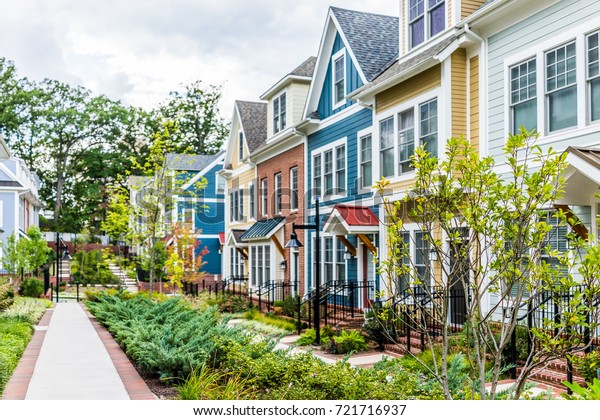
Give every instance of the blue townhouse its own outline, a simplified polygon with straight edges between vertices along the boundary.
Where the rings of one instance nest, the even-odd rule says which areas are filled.
[[[355,304],[366,308],[375,297],[375,291],[380,289],[375,260],[379,239],[379,227],[378,210],[374,203],[372,188],[375,172],[370,159],[373,139],[373,114],[371,105],[349,99],[350,94],[370,82],[397,58],[399,41],[398,18],[331,7],[325,24],[311,86],[305,108],[306,130],[305,182],[307,194],[307,220],[314,224],[315,212],[315,197],[319,198],[321,237],[321,283],[326,291],[336,286],[344,294],[349,288],[343,286],[352,284],[356,287]],[[314,231],[308,231],[306,238],[306,290],[314,289],[313,274],[316,267]]]
[[[217,280],[221,277],[221,252],[224,223],[225,180],[217,174],[223,167],[225,153],[221,152],[215,155],[196,155],[168,154],[166,161],[167,167],[173,171],[173,176],[176,181],[178,193],[173,197],[174,203],[172,210],[164,215],[167,223],[181,222],[187,227],[196,232],[199,244],[195,252],[204,254],[202,259],[205,263],[202,268],[206,278]]]

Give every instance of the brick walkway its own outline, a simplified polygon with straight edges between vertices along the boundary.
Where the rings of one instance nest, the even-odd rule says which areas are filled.
[[[120,348],[105,329],[80,304],[74,303],[59,303],[54,310],[49,310],[41,320],[18,366],[6,387],[2,399],[79,400],[155,399],[155,397]]]

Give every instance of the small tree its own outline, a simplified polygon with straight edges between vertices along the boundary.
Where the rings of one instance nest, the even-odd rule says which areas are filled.
[[[24,255],[20,251],[18,247],[19,240],[18,240],[13,232],[8,238],[6,242],[2,246],[3,251],[2,258],[2,264],[4,268],[8,274],[11,278],[15,279],[25,264],[24,259]]]
[[[51,249],[48,245],[40,229],[34,225],[28,228],[27,233],[28,239],[23,239],[19,241],[19,251],[23,257],[24,263],[23,267],[25,272],[33,274],[37,276],[39,272],[39,268],[48,262]]]
[[[580,254],[551,245],[558,230],[579,223],[575,216],[554,203],[562,196],[564,183],[562,173],[566,167],[566,156],[550,150],[544,152],[534,144],[536,135],[524,131],[508,138],[504,150],[508,169],[502,174],[491,157],[483,157],[464,139],[448,139],[444,160],[432,157],[422,148],[415,152],[413,163],[416,173],[414,186],[404,200],[392,202],[387,199],[385,190],[389,182],[383,179],[376,185],[385,207],[387,232],[387,254],[381,257],[380,273],[388,280],[388,290],[395,294],[387,305],[387,313],[396,318],[392,324],[411,325],[423,334],[433,355],[433,368],[427,368],[441,385],[447,399],[453,399],[452,378],[449,374],[449,343],[456,323],[457,297],[462,297],[460,313],[469,345],[466,350],[469,365],[470,397],[495,398],[499,380],[508,367],[504,359],[519,321],[541,305],[554,306],[554,316],[533,326],[529,339],[534,342],[510,397],[519,398],[526,380],[533,370],[576,349],[589,346],[577,326],[586,325],[593,330],[598,324],[598,313],[587,304],[600,297],[597,273],[600,268],[600,251],[591,242],[571,235],[571,246],[587,251]],[[416,223],[422,233],[420,249],[424,249],[420,265],[410,258],[410,241],[405,226],[407,222]],[[578,292],[573,274],[578,266],[583,288]],[[434,333],[430,325],[440,326]]]
[[[165,265],[168,277],[173,287],[182,287],[182,282],[190,283],[202,277],[201,267],[206,263],[201,258],[208,253],[207,247],[199,251],[200,242],[197,236],[200,231],[194,231],[182,222],[178,222],[172,226],[172,243],[167,249],[169,257]]]

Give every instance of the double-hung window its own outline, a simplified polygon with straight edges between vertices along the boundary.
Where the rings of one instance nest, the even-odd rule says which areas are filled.
[[[261,185],[262,211],[262,215],[265,216],[268,214],[268,182],[267,178],[265,178],[261,180]]]
[[[420,118],[420,137],[419,135],[420,145],[422,146],[433,156],[437,156],[438,144],[438,134],[437,99],[434,99],[420,105],[419,104]]]
[[[324,279],[326,283],[335,281],[334,276],[334,256],[333,241],[333,237],[324,237],[323,240],[323,259]]]
[[[536,74],[536,60],[534,58],[516,65],[510,68],[510,99],[511,107],[512,133],[518,133],[522,125],[528,132],[537,128],[537,97]]]
[[[431,275],[429,251],[429,243],[426,232],[418,231],[415,234],[414,258],[415,274],[420,284],[420,287],[427,288],[431,285]]]
[[[412,171],[411,162],[411,158],[414,153],[415,144],[414,135],[414,110],[412,108],[403,112],[399,113],[398,118],[398,173],[403,174]]]
[[[409,0],[408,11],[409,38],[410,48],[417,46],[429,38],[443,31],[446,27],[445,10],[445,0]]]
[[[244,213],[245,215],[244,206],[244,189],[240,189],[238,193],[239,193],[239,216],[238,220],[240,221],[244,221]]]
[[[361,184],[360,184],[362,188],[370,188],[372,185],[372,138],[371,134],[364,136],[360,138],[360,149],[361,165],[360,170]]]
[[[333,94],[333,107],[335,108],[340,106],[344,104],[345,98],[345,50],[342,50],[341,52],[333,56],[332,60]]]
[[[255,186],[254,181],[249,187],[249,217],[253,219],[256,219],[256,213],[255,192]]]
[[[241,215],[243,214],[243,210],[241,210],[240,204],[243,208],[243,203],[240,203],[240,192],[238,189],[230,194],[230,221],[241,221],[242,219]]]
[[[381,175],[384,177],[389,177],[394,175],[394,137],[393,133],[394,129],[394,117],[390,117],[380,122],[380,151]]]
[[[596,32],[587,36],[587,78],[588,88],[587,88],[589,100],[589,113],[591,122],[600,120],[600,75],[599,50],[600,32]]]
[[[344,244],[340,240],[336,238],[335,242],[336,244],[336,278],[335,280],[337,284],[346,284],[346,263],[345,258],[346,248]]]
[[[286,127],[286,93],[283,93],[273,101],[273,132],[276,133],[285,129]]]
[[[282,182],[281,173],[277,173],[274,177],[275,199],[274,208],[274,212],[275,214],[279,214],[282,210]]]
[[[312,165],[313,197],[330,196],[336,194],[341,195],[345,193],[347,186],[347,167],[346,146],[344,141],[338,141],[331,145],[319,150],[312,155]]]
[[[290,210],[297,210],[298,208],[299,197],[298,188],[298,167],[290,168]]]
[[[238,140],[238,161],[240,161],[241,162],[244,158],[244,136],[243,132],[240,131],[239,133]]]
[[[546,91],[548,115],[548,129],[550,132],[563,129],[577,125],[577,92],[576,69],[576,43],[574,41],[567,44],[546,52]]]
[[[270,245],[259,245],[257,246],[252,246],[250,250],[252,257],[252,269],[251,273],[252,277],[251,282],[255,287],[260,287],[270,282]]]

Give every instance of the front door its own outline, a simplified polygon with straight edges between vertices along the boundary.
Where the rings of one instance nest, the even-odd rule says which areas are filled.
[[[369,307],[371,302],[374,298],[375,272],[373,253],[363,243],[362,248],[362,284],[359,285],[361,292],[360,294],[361,302],[358,303],[364,308]]]

